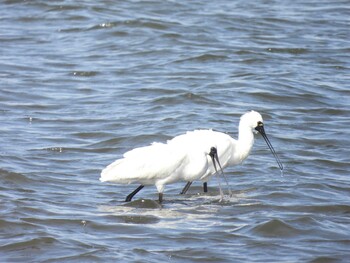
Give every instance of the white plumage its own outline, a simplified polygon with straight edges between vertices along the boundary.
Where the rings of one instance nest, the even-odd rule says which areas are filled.
[[[164,185],[180,180],[186,180],[195,179],[196,174],[203,173],[207,168],[208,164],[205,152],[200,152],[199,149],[191,149],[191,151],[185,152],[185,150],[174,145],[159,143],[154,143],[149,146],[134,149],[124,154],[122,159],[117,160],[108,166],[102,171],[100,180],[103,182],[107,181],[127,184],[136,182],[145,185],[151,185],[155,184],[159,192],[163,192],[164,188]]]
[[[213,165],[214,159],[210,153],[213,146],[217,151],[217,160],[219,160],[222,168],[239,164],[243,162],[249,154],[254,142],[254,131],[259,131],[263,136],[275,157],[281,169],[283,169],[282,165],[274,151],[273,147],[267,138],[263,126],[263,120],[260,114],[254,111],[251,111],[241,116],[239,127],[239,136],[237,141],[225,133],[209,130],[197,130],[191,131],[173,138],[165,143],[154,143],[148,146],[137,148],[125,153],[122,159],[117,160],[102,170],[100,181],[105,182],[111,182],[124,184],[135,183],[141,184],[138,188],[127,197],[125,201],[130,201],[134,195],[146,185],[156,185],[159,195],[159,201],[161,202],[165,185],[179,181],[188,181],[188,185],[184,188],[183,193],[187,190],[192,181],[201,180],[206,183],[215,172],[216,172]]]

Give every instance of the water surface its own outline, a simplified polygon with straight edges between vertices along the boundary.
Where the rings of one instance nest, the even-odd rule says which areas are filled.
[[[346,262],[350,257],[350,213],[349,88],[350,75],[349,6],[348,1],[235,1],[221,0],[210,3],[195,1],[183,3],[172,1],[2,1],[0,5],[0,116],[1,124],[0,203],[1,218],[0,255],[3,262],[173,262]],[[235,137],[240,115],[252,108],[262,113],[268,135],[285,166],[284,176],[280,175],[278,168],[262,138],[258,136],[252,153],[243,165],[225,170],[234,194],[221,202],[216,178],[209,182],[209,193],[203,195],[200,182],[195,183],[186,195],[178,195],[185,183],[177,183],[166,186],[163,207],[158,206],[156,187],[147,187],[138,194],[133,202],[125,204],[122,200],[138,185],[117,185],[101,183],[99,179],[100,170],[129,150],[156,141],[165,141],[188,130],[199,128],[209,128],[226,132]]]

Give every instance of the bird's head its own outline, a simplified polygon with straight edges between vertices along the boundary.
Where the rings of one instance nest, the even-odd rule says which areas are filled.
[[[241,116],[241,124],[242,122],[244,126],[251,128],[253,132],[258,133],[256,132],[260,132],[259,129],[263,128],[263,119],[260,113],[259,113],[255,111],[250,111]]]
[[[260,133],[264,139],[266,143],[270,149],[276,160],[282,172],[283,166],[276,153],[274,149],[265,132],[263,120],[261,114],[255,111],[251,111],[246,113],[241,117],[241,122],[246,126],[250,127],[254,133]]]

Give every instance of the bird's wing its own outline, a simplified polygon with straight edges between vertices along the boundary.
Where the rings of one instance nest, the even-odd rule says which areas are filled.
[[[152,153],[154,154],[155,152],[162,151],[165,144],[157,142],[153,142],[153,143],[147,146],[139,147],[131,150],[123,154],[123,157],[126,158],[137,158],[140,156],[144,155],[148,155]]]
[[[144,147],[137,148],[124,154],[124,158],[117,160],[102,170],[100,181],[108,181],[120,183],[128,183],[137,182],[143,184],[153,184],[157,181],[165,178],[175,172],[180,166],[186,156],[183,152],[176,149],[176,147],[172,147],[166,144],[158,143],[154,143],[154,144]]]
[[[231,158],[233,153],[236,146],[236,141],[231,137],[227,134],[211,130],[193,130],[195,131],[190,131],[185,134],[180,135],[175,137],[168,142],[170,144],[182,145],[182,147],[186,147],[197,148],[208,153],[210,152],[211,147],[216,147],[218,154],[218,158],[222,167],[223,168],[227,167]],[[208,162],[208,168],[206,172],[202,174],[202,175],[199,179],[203,180],[207,180],[207,178],[215,173],[215,169],[212,161],[210,157],[211,156],[207,156]]]

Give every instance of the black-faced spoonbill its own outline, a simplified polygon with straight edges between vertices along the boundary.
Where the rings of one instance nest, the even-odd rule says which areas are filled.
[[[142,184],[127,196],[125,201],[131,201],[134,195],[138,193],[145,185],[155,185],[159,194],[159,203],[163,200],[164,185],[180,181],[188,181],[182,193],[186,192],[192,182],[196,180],[203,180],[205,192],[209,178],[216,173],[215,160],[217,160],[222,168],[239,164],[245,160],[251,151],[254,141],[254,133],[258,132],[262,135],[275,158],[281,170],[283,170],[283,166],[265,133],[262,116],[257,111],[250,111],[240,117],[238,141],[224,133],[210,130],[195,130],[182,135],[177,136],[165,143],[154,143],[148,146],[137,148],[125,153],[122,158],[117,160],[102,170],[101,174],[100,181],[105,182],[111,182],[124,184],[135,183]],[[212,154],[214,149],[217,156]]]

